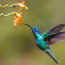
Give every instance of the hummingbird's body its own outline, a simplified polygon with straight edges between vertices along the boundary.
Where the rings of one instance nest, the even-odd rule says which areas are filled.
[[[45,42],[45,38],[47,34],[47,32],[43,33],[45,34],[40,34],[39,29],[37,27],[36,29],[32,28],[33,31],[32,31],[34,35],[36,43],[36,44],[41,50],[45,51],[49,50],[49,48]]]
[[[60,41],[63,40],[65,40],[65,32],[59,32],[65,25],[65,24],[61,24],[53,28],[47,32],[46,32],[42,34],[40,34],[39,29],[35,27],[30,26],[30,25],[22,23],[25,25],[29,26],[31,28],[35,38],[36,44],[38,47],[46,53],[58,64],[57,60],[56,60],[51,51],[49,47],[50,45]]]
[[[39,48],[44,51],[49,48],[46,44],[44,40],[46,34],[45,33],[43,37],[40,33],[38,34],[37,35],[35,38],[36,43]]]

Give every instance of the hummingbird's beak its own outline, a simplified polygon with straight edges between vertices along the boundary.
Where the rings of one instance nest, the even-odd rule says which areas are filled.
[[[28,24],[22,23],[25,25],[31,28],[32,30],[32,28],[33,27]]]

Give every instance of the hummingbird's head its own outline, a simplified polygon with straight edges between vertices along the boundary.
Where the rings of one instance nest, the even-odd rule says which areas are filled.
[[[28,24],[22,23],[25,25],[31,28],[33,33],[35,34],[39,33],[39,29],[37,27],[33,27]]]

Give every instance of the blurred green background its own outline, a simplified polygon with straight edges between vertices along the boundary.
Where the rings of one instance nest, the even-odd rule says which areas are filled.
[[[46,54],[38,48],[35,44],[35,40],[32,32],[28,27],[23,25],[21,28],[18,24],[16,30],[13,26],[13,20],[12,16],[5,17],[1,16],[0,19],[0,65],[56,65],[56,63]],[[65,23],[65,0],[26,0],[26,4],[29,8],[30,9],[26,11],[24,8],[23,13],[23,17],[22,15],[23,21],[21,22],[29,24],[33,26],[35,26],[39,28],[41,33],[45,32],[46,31],[59,24]],[[58,65],[65,65],[65,41],[62,42],[61,41],[58,45],[58,43],[51,46],[50,47],[53,53],[57,59],[59,63]],[[14,8],[3,8],[5,9],[0,8],[0,13],[3,12],[5,14],[10,13],[8,12],[18,11],[19,9],[17,6],[14,10]],[[13,4],[11,3],[16,3],[16,0],[0,0],[0,3],[3,5],[8,4],[6,3]],[[19,1],[21,0],[17,0]]]

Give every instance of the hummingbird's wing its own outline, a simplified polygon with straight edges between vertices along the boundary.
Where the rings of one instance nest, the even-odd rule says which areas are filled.
[[[60,24],[54,27],[48,31],[48,34],[53,34],[61,31],[63,27],[64,29],[65,25],[65,24]]]
[[[65,32],[60,32],[58,33],[52,34],[45,37],[44,39],[46,43],[48,46],[53,44],[57,42],[59,42],[65,40]]]

